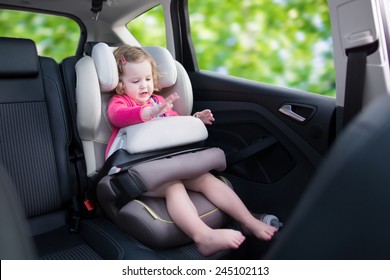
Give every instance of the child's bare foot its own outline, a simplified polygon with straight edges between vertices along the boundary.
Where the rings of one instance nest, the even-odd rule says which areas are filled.
[[[248,224],[243,226],[244,231],[246,234],[250,234],[250,233],[254,235],[258,238],[267,241],[272,239],[274,235],[278,230],[278,229],[259,220],[255,218]]]
[[[227,229],[210,229],[210,231],[205,232],[200,236],[196,238],[195,242],[200,253],[205,256],[209,256],[213,255],[218,252],[225,249],[237,249],[242,243],[245,239],[241,232],[235,230]]]

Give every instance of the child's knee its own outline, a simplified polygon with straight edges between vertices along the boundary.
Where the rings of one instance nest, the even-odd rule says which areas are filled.
[[[214,176],[209,173],[205,173],[207,174],[203,174],[195,178],[190,180],[186,180],[184,183],[186,188],[189,190],[200,192],[205,188],[210,187],[210,184],[212,184]]]

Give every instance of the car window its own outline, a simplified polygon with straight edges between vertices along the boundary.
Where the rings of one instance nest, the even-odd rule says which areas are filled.
[[[127,27],[130,32],[142,45],[147,46],[159,46],[166,47],[166,33],[164,19],[164,14],[162,6],[160,5],[155,7],[142,14],[138,17],[127,24]]]
[[[269,5],[270,0],[262,0],[242,1],[228,0],[223,2],[212,0],[205,0],[201,1],[189,0],[189,7],[191,30],[191,34],[197,56],[199,68],[258,81],[331,96],[335,96],[335,82],[330,23],[327,5],[327,0],[299,0],[295,1],[273,0],[273,5]]]
[[[58,62],[62,61],[63,58],[74,55],[76,53],[81,33],[79,26],[75,21],[67,17],[50,15],[31,12],[25,12],[10,10],[0,10],[0,36],[5,37],[28,38],[35,41],[39,55],[52,57]]]

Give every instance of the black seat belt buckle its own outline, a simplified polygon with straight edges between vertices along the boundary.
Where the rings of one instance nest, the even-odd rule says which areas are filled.
[[[70,219],[69,224],[69,228],[70,232],[78,232],[80,223],[80,217],[76,215],[73,215]]]

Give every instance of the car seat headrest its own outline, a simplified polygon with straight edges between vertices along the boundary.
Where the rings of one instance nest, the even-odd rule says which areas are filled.
[[[36,77],[39,72],[39,63],[37,51],[35,43],[31,39],[9,38],[2,37],[0,40],[0,78],[14,78],[18,77],[25,78]]]
[[[103,92],[109,92],[115,89],[117,85],[119,80],[117,67],[115,59],[112,51],[108,45],[104,43],[99,43],[93,47],[91,56],[94,61],[97,73],[100,86],[100,90]]]
[[[109,47],[106,43],[98,43],[93,47],[91,55],[95,63],[100,86],[102,92],[109,92],[115,89],[119,80],[117,67],[114,55],[113,54],[113,49]],[[151,55],[155,59],[159,75],[159,79],[158,83],[161,88],[167,88],[172,86],[176,83],[177,75],[177,71],[174,59],[173,58],[167,49],[157,46],[143,47],[143,49]]]
[[[177,77],[177,69],[173,58],[170,52],[166,49],[162,47],[156,46],[148,46],[142,48],[147,52],[153,57],[156,62],[157,67],[159,75],[158,81],[159,87],[163,88],[167,88],[172,86],[176,83]]]

